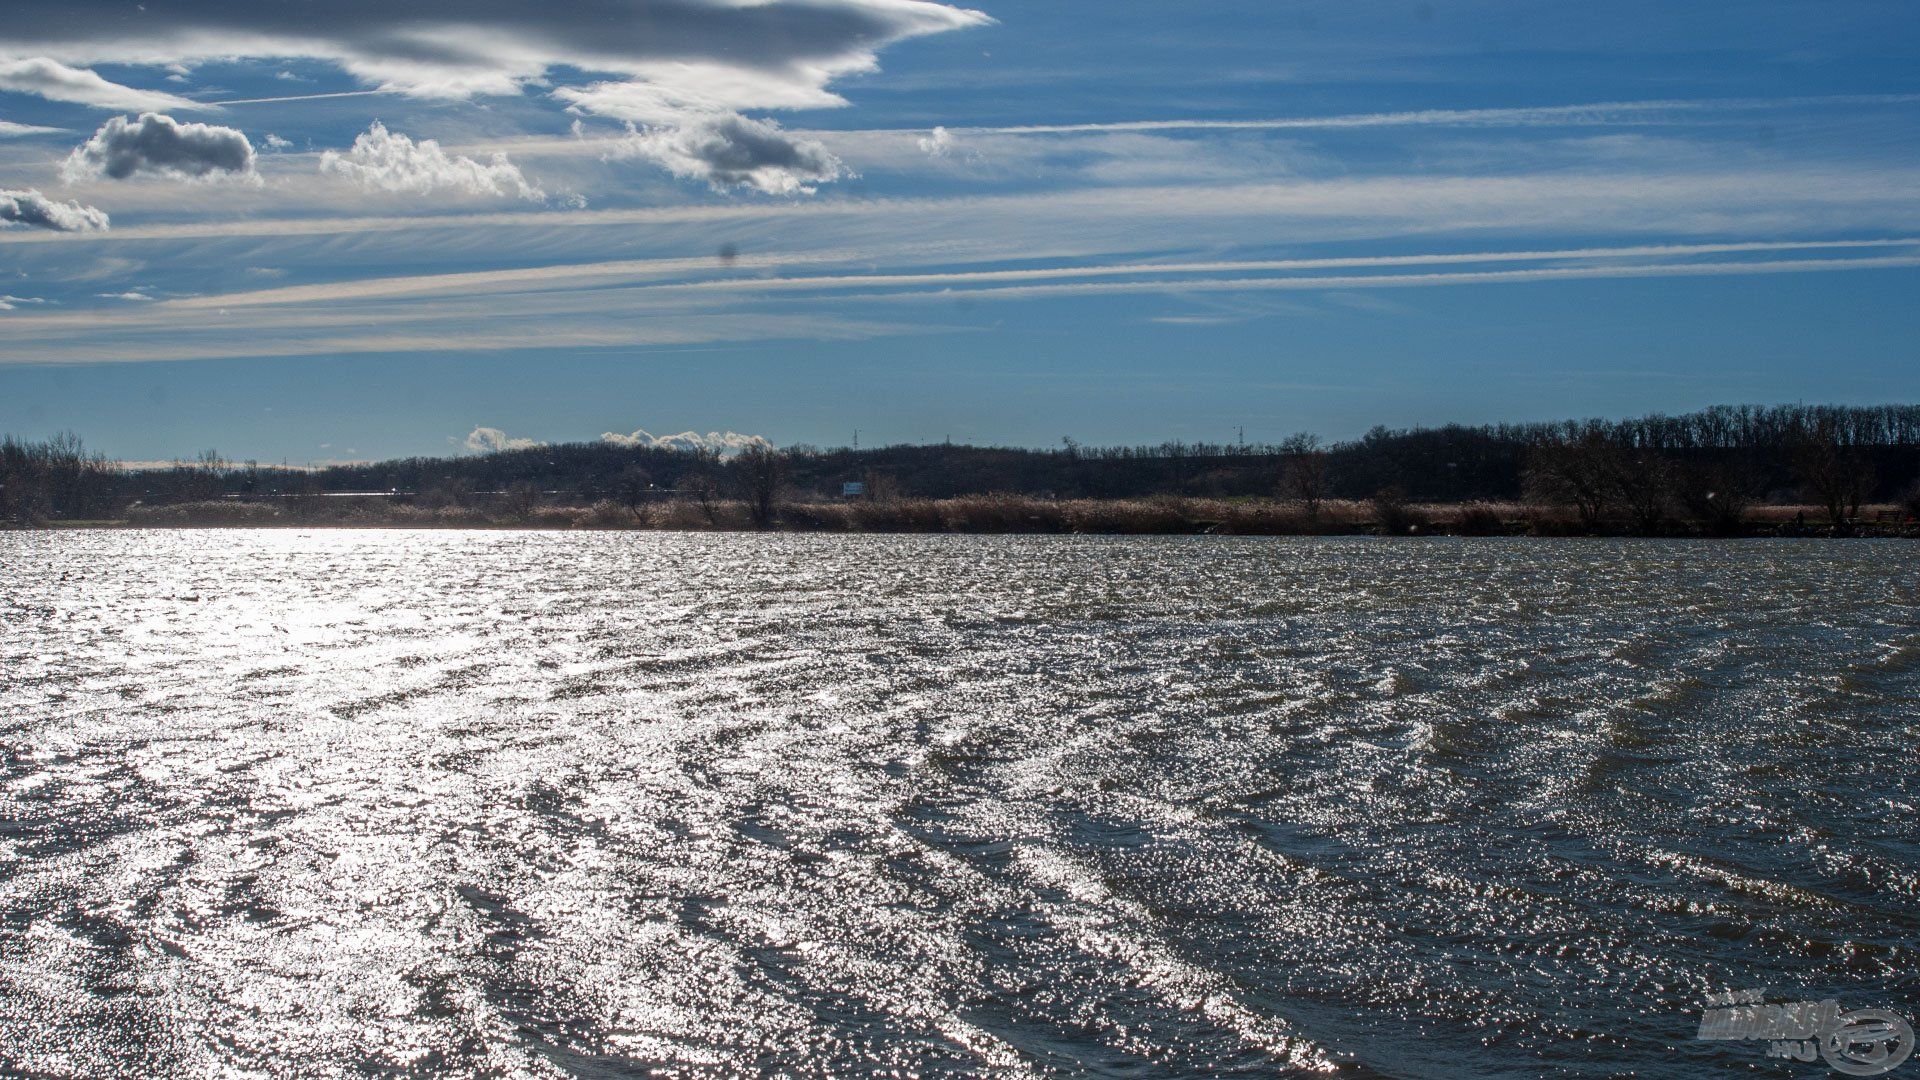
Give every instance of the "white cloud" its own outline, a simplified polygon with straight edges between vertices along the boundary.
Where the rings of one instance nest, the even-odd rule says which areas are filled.
[[[1920,268],[1920,255],[1907,254],[1858,258],[1730,261],[1581,266],[1407,274],[1290,276],[1053,283],[842,296],[842,300],[895,301],[924,301],[930,299],[1027,300],[1045,297],[1136,294],[1251,293],[1267,290],[1312,291],[1500,284],[1591,279],[1733,276]]]
[[[538,440],[510,437],[501,429],[477,425],[465,438],[462,444],[467,451],[477,454],[484,454],[512,450],[526,449],[544,445]]]
[[[633,131],[606,154],[610,158],[639,158],[650,160],[681,178],[700,180],[719,190],[743,187],[774,195],[811,194],[818,185],[848,174],[842,162],[817,141],[795,137],[775,123],[733,114],[718,114],[689,120],[680,124]]]
[[[152,302],[155,298],[149,294],[137,289],[127,291],[102,293],[98,294],[99,298],[139,302]]]
[[[64,129],[5,121],[0,121],[0,138],[21,137],[32,135],[57,133]]]
[[[75,202],[60,202],[49,199],[36,189],[21,190],[0,190],[0,225],[26,225],[59,232],[106,231],[109,227],[109,216],[103,211]]]
[[[1165,251],[1486,233],[1504,238],[1526,228],[1548,236],[1668,237],[1765,235],[1800,236],[1906,232],[1920,219],[1920,168],[1851,166],[1739,168],[1677,172],[1586,170],[1503,176],[1393,175],[1218,185],[1146,185],[982,196],[768,201],[590,210],[572,213],[494,211],[458,215],[253,217],[116,228],[112,238],[157,242],[208,238],[358,236],[362,245],[405,251],[420,244],[423,231],[465,226],[490,229],[494,240],[541,252],[563,235],[572,249],[625,250],[610,240],[616,230],[640,226],[715,230],[731,238],[742,229],[780,229],[789,242],[849,249],[897,243],[905,227],[919,245],[992,245],[1016,251]],[[0,231],[0,244],[70,243],[82,237]]]
[[[9,311],[16,310],[19,305],[37,305],[49,302],[43,298],[35,297],[25,297],[10,295],[0,295],[0,311]]]
[[[469,158],[445,153],[436,141],[428,139],[417,142],[375,121],[345,154],[330,150],[321,155],[320,171],[344,176],[369,189],[420,194],[449,189],[476,195],[511,196],[537,201],[545,199],[545,193],[526,179],[504,154],[495,154],[488,164]]]
[[[700,433],[689,431],[668,435],[655,435],[643,429],[637,429],[629,434],[610,432],[601,434],[601,441],[622,447],[660,449],[687,452],[712,452],[724,457],[734,456],[754,447],[773,448],[773,443],[761,436],[740,434],[733,431]]]
[[[210,106],[168,93],[140,90],[111,82],[90,70],[71,67],[43,55],[20,59],[0,59],[0,90],[36,95],[51,100],[119,110],[203,109]]]
[[[558,87],[551,96],[568,104],[570,111],[641,124],[673,123],[691,114],[724,114],[746,109],[811,109],[836,108],[848,104],[844,98],[826,89],[826,83],[836,76],[872,67],[868,58],[862,58],[837,71],[821,68],[797,75],[791,71],[761,71],[724,64],[679,62],[641,65],[638,70],[647,81],[600,82],[581,87]]]
[[[245,134],[234,128],[198,123],[183,123],[163,114],[145,113],[133,121],[124,116],[112,118],[85,143],[73,150],[62,166],[62,175],[68,184],[103,177],[122,181],[142,173],[187,180],[235,179],[258,183],[254,151]]]
[[[268,149],[278,152],[289,149],[294,145],[291,141],[272,133],[267,133],[262,141]]]
[[[873,64],[876,50],[899,40],[990,23],[986,15],[924,0],[652,0],[648,3],[508,4],[477,5],[459,0],[340,5],[287,4],[147,5],[136,19],[79,19],[67,0],[15,0],[9,6],[6,51],[74,63],[153,63],[157,55],[179,64],[238,57],[318,60],[337,64],[368,83],[432,98],[513,92],[559,65],[624,75],[686,93],[685,82],[704,82],[715,68],[738,72],[739,80],[777,79],[802,88]]]
[[[957,141],[946,127],[936,126],[928,135],[920,138],[917,143],[920,149],[930,157],[945,158],[950,154]]]
[[[1180,131],[1293,130],[1434,126],[1453,127],[1546,127],[1623,124],[1667,114],[1738,112],[1781,108],[1913,103],[1920,100],[1920,94],[1888,94],[1769,98],[1669,99],[1603,102],[1590,104],[1429,110],[1246,120],[1147,120],[1089,123],[962,128],[965,134],[1026,135]]]
[[[135,18],[77,19],[67,0],[12,0],[0,62],[40,65],[26,70],[43,93],[73,64],[116,63],[158,66],[158,57],[180,64],[240,58],[317,61],[337,65],[370,87],[421,97],[450,99],[514,94],[564,72],[593,72],[603,81],[556,93],[576,112],[612,117],[661,129],[651,157],[691,175],[718,176],[744,155],[736,178],[716,182],[787,193],[842,174],[820,149],[751,125],[740,110],[814,108],[845,104],[826,88],[836,78],[877,69],[877,51],[900,40],[990,24],[984,14],[928,0],[620,0],[563,4],[474,4],[458,0],[339,4],[149,4]],[[164,94],[159,100],[111,99],[128,108],[188,107]],[[110,94],[142,94],[102,82],[88,91],[104,103]],[[786,166],[763,163],[784,156]]]

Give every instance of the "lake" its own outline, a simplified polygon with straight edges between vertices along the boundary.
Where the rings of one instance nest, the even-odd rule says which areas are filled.
[[[1824,1065],[1767,1059],[1765,1043],[1696,1040],[1707,995],[1746,989],[1913,1013],[1920,1000],[1920,551],[1910,542],[939,537],[350,531],[0,532],[0,1069],[46,1075],[999,1075],[1440,1077],[1828,1075]]]

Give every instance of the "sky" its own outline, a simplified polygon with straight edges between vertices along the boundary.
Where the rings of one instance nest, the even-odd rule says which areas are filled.
[[[67,429],[123,461],[163,460],[213,448],[232,458],[302,464],[685,432],[757,434],[783,445],[942,441],[1041,446],[1356,435],[1370,427],[1672,412],[1718,403],[1920,401],[1920,7],[1907,0],[1603,1],[1068,0],[964,6],[909,0],[580,0],[564,4],[415,0],[297,5],[235,0],[13,0],[0,18],[0,431],[36,438]]]

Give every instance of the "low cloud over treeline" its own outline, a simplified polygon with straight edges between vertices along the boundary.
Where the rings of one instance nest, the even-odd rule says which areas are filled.
[[[1067,441],[1054,450],[910,444],[857,451],[801,446],[775,450],[763,440],[660,437],[641,432],[583,443],[539,445],[483,428],[469,438],[469,455],[344,465],[309,471],[235,465],[210,452],[170,469],[121,472],[68,436],[41,444],[8,439],[0,446],[0,512],[13,522],[119,516],[132,506],[255,502],[292,521],[344,497],[372,505],[468,508],[456,522],[531,521],[536,508],[598,508],[600,525],[668,503],[703,508],[692,520],[719,523],[718,502],[733,505],[741,521],[762,527],[820,519],[803,508],[837,502],[847,483],[864,484],[864,502],[936,501],[993,494],[1043,501],[1181,499],[1282,508],[1307,530],[1336,518],[1335,504],[1367,504],[1367,522],[1395,531],[1418,527],[1422,504],[1524,507],[1538,530],[1642,533],[1741,531],[1757,506],[1799,504],[1817,521],[1846,531],[1874,504],[1913,499],[1920,476],[1920,405],[1720,407],[1684,415],[1517,425],[1372,430],[1359,439],[1328,445],[1305,433],[1273,445],[1186,444],[1091,449]],[[1340,521],[1359,521],[1350,506]]]

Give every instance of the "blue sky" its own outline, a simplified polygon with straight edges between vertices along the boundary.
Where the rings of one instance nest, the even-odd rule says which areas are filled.
[[[68,427],[124,460],[162,459],[213,447],[233,457],[298,463],[462,451],[476,427],[543,442],[679,430],[754,432],[784,444],[942,440],[1036,445],[1282,437],[1303,428],[1337,439],[1371,426],[1684,410],[1716,402],[1920,400],[1920,11],[1909,0],[1733,3],[1060,2],[971,8],[901,0],[601,0],[565,5],[348,2],[307,23],[307,6],[185,0],[163,6],[23,0],[0,46],[0,324],[0,430],[37,437]]]

